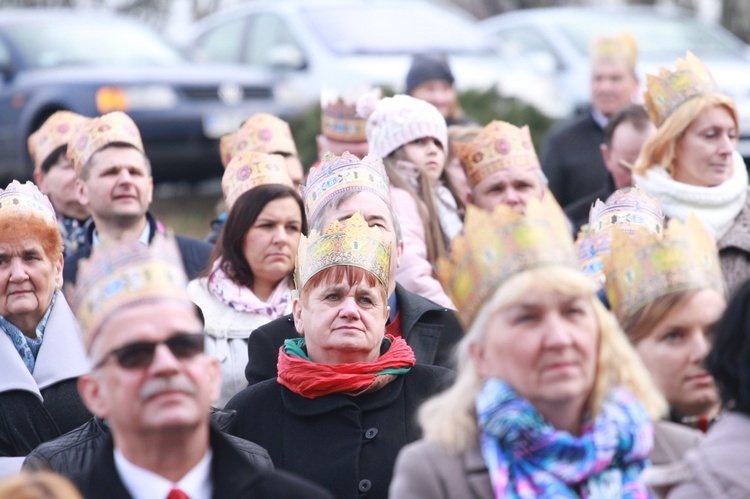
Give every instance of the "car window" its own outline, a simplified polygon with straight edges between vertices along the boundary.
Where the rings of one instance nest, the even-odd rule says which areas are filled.
[[[231,63],[239,61],[244,38],[246,22],[244,18],[239,18],[222,24],[206,32],[198,41],[195,46],[196,56],[199,59]]]
[[[245,63],[259,67],[272,68],[277,66],[278,58],[287,55],[293,58],[302,56],[303,52],[300,45],[284,20],[275,14],[264,13],[251,16],[249,21],[248,32],[243,59]],[[289,60],[289,65],[295,65]],[[298,61],[300,66],[303,61]]]

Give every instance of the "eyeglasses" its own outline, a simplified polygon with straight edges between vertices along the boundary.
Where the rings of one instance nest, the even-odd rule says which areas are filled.
[[[204,335],[200,333],[186,334],[177,334],[163,341],[155,342],[134,342],[108,352],[93,368],[98,369],[104,365],[111,357],[115,358],[119,366],[125,369],[137,369],[149,367],[155,355],[156,347],[161,344],[165,344],[177,359],[187,359],[204,352]]]

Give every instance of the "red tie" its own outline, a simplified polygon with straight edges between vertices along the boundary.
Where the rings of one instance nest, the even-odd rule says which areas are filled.
[[[169,493],[167,497],[167,499],[189,499],[189,498],[185,492],[184,492],[178,488],[173,488]]]

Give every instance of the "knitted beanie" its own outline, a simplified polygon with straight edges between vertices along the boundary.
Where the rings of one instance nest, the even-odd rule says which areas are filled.
[[[417,139],[428,137],[432,137],[439,140],[445,151],[447,147],[447,127],[444,117],[431,103],[405,95],[397,95],[379,100],[372,92],[362,96],[357,103],[357,111],[360,116],[367,119],[366,132],[370,155],[379,158],[384,158],[400,147]]]
[[[431,80],[438,80],[445,81],[452,85],[454,82],[454,77],[447,61],[444,56],[418,54],[413,57],[411,65],[406,78],[406,94],[411,95],[412,91],[421,84]]]

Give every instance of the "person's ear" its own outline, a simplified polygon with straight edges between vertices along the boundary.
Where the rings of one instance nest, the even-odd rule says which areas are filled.
[[[86,406],[91,413],[102,418],[108,417],[109,413],[109,408],[105,397],[103,388],[101,385],[101,379],[94,374],[84,374],[78,378],[77,385],[80,396]]]
[[[88,193],[85,184],[80,178],[76,178],[76,190],[80,204],[85,207],[89,206],[89,202]]]
[[[475,342],[469,343],[469,348],[468,352],[474,363],[479,374],[484,377],[489,377],[488,370],[487,362],[485,358],[484,347]]]
[[[207,355],[207,378],[209,382],[209,390],[211,403],[214,404],[219,398],[221,391],[221,384],[222,384],[220,367],[217,359]]]
[[[303,319],[302,306],[299,298],[295,298],[293,302],[293,311],[294,324],[295,328],[300,336],[304,337],[304,326]]]

